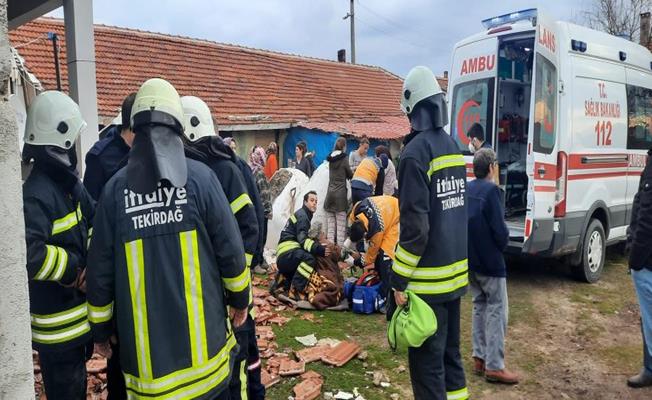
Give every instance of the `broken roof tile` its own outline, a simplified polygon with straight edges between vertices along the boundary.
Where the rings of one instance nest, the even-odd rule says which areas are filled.
[[[281,360],[280,368],[279,371],[279,375],[284,376],[291,376],[303,374],[305,371],[305,363],[302,361],[294,361],[288,358]]]
[[[322,361],[327,364],[332,365],[339,367],[343,366],[345,364],[358,354],[361,350],[360,345],[354,342],[347,341],[343,341],[326,352],[326,354],[322,357]]]

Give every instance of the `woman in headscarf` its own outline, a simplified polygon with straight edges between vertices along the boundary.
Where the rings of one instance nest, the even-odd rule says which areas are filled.
[[[265,163],[264,172],[268,180],[270,180],[274,174],[278,169],[278,164],[277,153],[278,147],[275,142],[270,142],[266,150],[267,158]]]
[[[272,200],[267,179],[263,171],[265,167],[265,156],[266,158],[265,150],[259,146],[254,146],[249,156],[249,166],[251,169],[255,179],[262,201],[266,219],[272,219]],[[266,235],[266,223],[263,231],[264,235]]]
[[[227,144],[237,155],[237,143],[235,139],[236,138],[230,137],[226,137],[228,138],[224,138],[224,143]]]

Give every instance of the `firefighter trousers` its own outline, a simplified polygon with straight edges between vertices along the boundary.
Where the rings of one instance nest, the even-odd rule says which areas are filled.
[[[261,381],[261,362],[259,358],[255,329],[255,323],[250,314],[244,325],[234,331],[239,346],[239,350],[236,357],[228,390],[230,394],[229,400],[264,400],[265,396],[265,389]]]
[[[39,353],[39,359],[44,386],[46,395],[49,400],[86,400],[87,381],[86,372],[86,362],[92,354],[93,348],[92,343],[80,345],[76,347],[63,351],[55,351],[41,350]]]
[[[303,291],[308,283],[314,266],[316,261],[313,255],[306,251],[300,248],[288,251],[277,258],[277,265],[279,272],[286,278],[284,290],[289,290],[291,284],[297,291]]]
[[[460,298],[449,302],[437,304],[430,304],[436,315],[438,328],[436,333],[425,341],[420,348],[409,348],[408,354],[410,374],[415,400],[468,400],[468,393],[460,351]]]

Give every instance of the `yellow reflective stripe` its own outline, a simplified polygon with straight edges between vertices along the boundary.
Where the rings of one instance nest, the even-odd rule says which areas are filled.
[[[199,258],[199,254],[196,230],[179,233],[182,257],[184,279],[185,295],[189,327],[189,334],[192,362],[192,366],[204,364],[208,358],[208,350],[206,336],[206,329],[204,315],[203,296]]]
[[[90,326],[87,319],[84,320],[74,325],[54,331],[43,331],[32,328],[32,340],[35,342],[45,344],[50,344],[61,343],[70,341],[87,333],[90,331]]]
[[[429,279],[431,280],[440,279],[456,275],[462,272],[466,272],[468,269],[468,258],[460,261],[446,266],[436,267],[432,267],[424,268],[422,267],[416,268],[412,275],[412,279]]]
[[[300,248],[300,244],[298,242],[292,241],[287,241],[279,244],[277,248],[277,257],[293,249]]]
[[[308,238],[304,241],[304,245],[303,247],[306,251],[310,252],[315,242],[312,239]]]
[[[240,387],[241,391],[240,396],[241,396],[241,400],[248,400],[247,381],[247,370],[246,365],[247,361],[246,359],[242,361],[241,360],[240,377]]]
[[[110,303],[104,306],[94,306],[89,303],[88,306],[88,317],[91,322],[97,324],[109,321],[113,315],[113,307],[114,303],[110,301]]]
[[[131,242],[125,243],[125,249],[131,300],[134,322],[134,330],[139,376],[146,378],[152,378],[152,371],[150,353],[148,323],[145,288],[145,276],[142,239],[139,239]]]
[[[430,162],[429,169],[427,174],[429,178],[436,172],[446,168],[462,166],[463,168],[466,165],[463,156],[460,154],[454,154],[450,155],[446,155],[435,158]]]
[[[246,289],[250,282],[250,271],[246,266],[242,273],[235,277],[229,278],[223,277],[222,280],[226,289],[232,292],[240,292]]]
[[[290,220],[294,223],[298,222],[297,221],[297,220],[295,215],[291,215],[290,218]]]
[[[181,398],[189,398],[182,396],[177,392],[192,388],[197,384],[208,383],[207,380],[215,375],[223,377],[212,387],[216,386],[229,374],[229,355],[236,343],[233,334],[229,334],[224,346],[213,358],[209,360],[203,365],[189,367],[155,379],[145,379],[125,373],[123,373],[128,391],[129,398],[140,398],[128,390],[134,391],[158,398],[168,398],[175,394]],[[202,379],[191,386],[183,386],[198,379]],[[179,387],[182,387],[173,392],[169,391]],[[210,379],[211,382],[215,379]]]
[[[57,247],[50,245],[46,245],[46,256],[44,260],[43,264],[39,271],[34,278],[36,280],[45,280],[47,276],[51,273],[52,269],[54,266],[55,262],[58,252]]]
[[[302,262],[298,267],[297,271],[303,276],[308,279],[309,279],[313,271],[314,271],[312,267],[304,262]]]
[[[76,210],[59,219],[53,221],[52,231],[52,235],[55,235],[61,233],[70,229],[77,225],[82,216],[81,208],[79,203]]]
[[[413,272],[415,271],[416,267],[412,267],[407,265],[403,263],[397,258],[396,258],[393,263],[392,268],[393,271],[399,275],[400,275],[404,277],[409,278],[411,277]]]
[[[395,253],[395,257],[399,258],[405,265],[414,267],[417,266],[421,258],[421,257],[413,254],[406,250],[398,243]]]
[[[469,398],[468,387],[463,388],[455,391],[447,392],[447,400],[465,400]]]
[[[413,281],[408,283],[407,289],[419,294],[443,294],[452,292],[465,286],[468,284],[468,273],[465,273],[453,279],[441,282],[423,282]]]
[[[253,205],[253,203],[251,199],[247,193],[243,193],[233,201],[230,204],[231,209],[233,214],[237,214],[242,208],[248,205]]]
[[[66,251],[61,247],[57,247],[58,253],[58,261],[56,269],[48,280],[59,281],[65,272],[67,264],[68,259],[68,255]]]
[[[248,253],[245,253],[245,257],[246,265],[247,267],[251,267],[251,266],[253,259],[253,255]]]
[[[64,325],[77,320],[87,315],[87,310],[86,303],[83,303],[71,309],[51,314],[40,314],[30,313],[32,327],[43,327],[47,328],[59,325]]]
[[[87,248],[91,247],[90,246],[91,241],[93,233],[93,227],[91,227],[88,229],[87,238]]]

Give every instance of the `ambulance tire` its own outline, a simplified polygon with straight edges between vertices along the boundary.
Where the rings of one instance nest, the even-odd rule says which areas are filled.
[[[582,248],[582,255],[580,263],[575,265],[571,265],[571,269],[574,275],[578,280],[589,283],[594,283],[599,280],[603,271],[606,255],[606,236],[601,222],[597,219],[592,219],[589,224],[584,238],[584,242]]]

